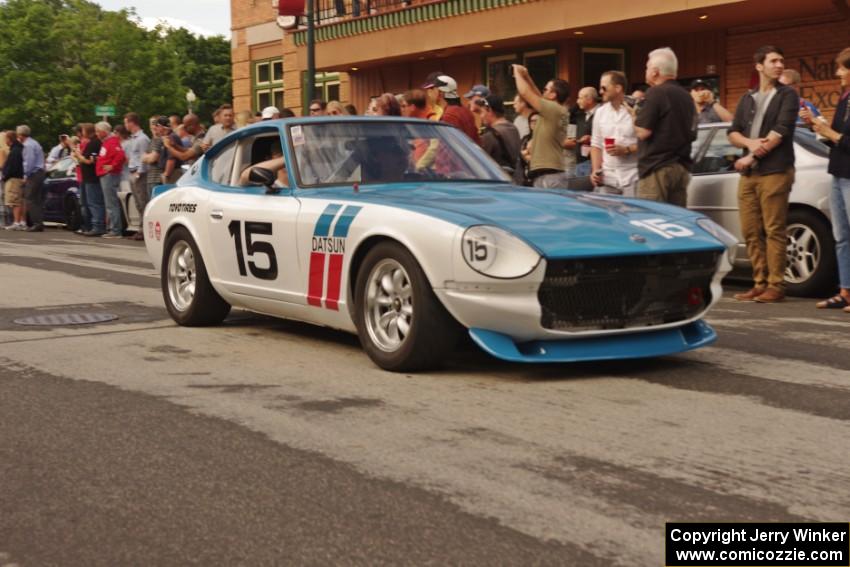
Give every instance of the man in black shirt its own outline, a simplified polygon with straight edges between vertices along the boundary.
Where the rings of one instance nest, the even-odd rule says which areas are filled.
[[[741,174],[738,189],[738,199],[741,227],[753,269],[754,287],[747,292],[734,295],[737,300],[773,303],[784,300],[786,257],[786,232],[789,194],[794,180],[794,154],[793,137],[799,109],[799,97],[793,89],[778,82],[784,68],[784,55],[778,47],[764,46],[757,50],[754,60],[760,79],[759,87],[743,95],[737,107],[733,122],[728,131],[729,142],[745,151],[745,156],[737,160],[735,167]]]
[[[483,148],[499,165],[509,168],[513,172],[518,164],[520,148],[520,139],[518,131],[514,124],[505,119],[505,115],[503,100],[499,95],[490,95],[477,99],[473,104],[481,108],[483,128],[481,135],[481,144]]]
[[[24,220],[23,197],[24,168],[23,163],[23,146],[17,137],[15,131],[8,131],[6,135],[6,142],[9,146],[9,153],[2,169],[4,183],[5,201],[5,206],[12,210],[13,223],[5,227],[8,230],[26,230],[26,224]]]
[[[696,136],[696,119],[694,106],[689,93],[675,81],[677,74],[677,57],[671,49],[665,47],[650,52],[646,66],[646,80],[650,87],[635,119],[635,129],[639,140],[638,149],[638,170],[639,178],[637,196],[644,199],[665,202],[684,207],[687,203],[687,189],[690,179],[691,145]]]
[[[96,173],[96,161],[101,149],[101,143],[95,134],[94,124],[84,123],[81,132],[82,137],[79,148],[75,150],[73,155],[80,169],[82,181],[81,194],[81,206],[83,219],[82,234],[93,237],[105,235],[105,207],[103,193],[99,179]]]

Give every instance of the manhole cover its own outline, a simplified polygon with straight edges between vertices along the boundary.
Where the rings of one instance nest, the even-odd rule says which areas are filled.
[[[15,319],[14,323],[22,325],[43,326],[53,326],[74,325],[91,324],[111,321],[117,319],[117,315],[105,313],[60,313],[56,314],[39,315]]]

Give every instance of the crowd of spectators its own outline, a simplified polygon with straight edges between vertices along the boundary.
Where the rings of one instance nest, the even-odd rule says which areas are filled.
[[[395,94],[387,93],[372,97],[364,115],[409,117],[445,122],[458,128],[513,176],[515,184],[540,188],[574,188],[574,180],[588,180],[594,192],[686,205],[691,164],[691,146],[700,123],[729,122],[728,141],[744,151],[734,168],[740,173],[739,204],[741,225],[753,269],[754,288],[735,297],[740,300],[768,303],[783,301],[788,198],[794,178],[794,129],[810,128],[831,147],[828,171],[834,178],[831,206],[840,278],[840,294],[817,304],[821,308],[842,308],[850,313],[850,162],[849,47],[835,59],[843,95],[830,125],[815,106],[799,96],[800,73],[786,67],[781,48],[765,45],[755,53],[754,64],[760,83],[742,97],[733,115],[717,101],[710,83],[695,79],[688,90],[679,83],[677,55],[669,48],[656,49],[647,56],[645,81],[627,93],[626,75],[614,69],[601,74],[598,86],[585,86],[577,94],[575,107],[569,106],[570,83],[554,76],[540,91],[524,65],[511,66],[517,93],[512,102],[513,120],[508,119],[505,99],[478,83],[461,96],[455,79],[439,70],[428,75],[421,87]],[[73,136],[62,135],[46,157],[26,125],[0,135],[0,160],[2,164],[6,210],[0,219],[8,230],[43,231],[40,188],[48,166],[69,155],[76,161],[83,215],[82,235],[121,238],[121,212],[117,196],[122,183],[131,190],[139,210],[143,212],[155,185],[176,182],[183,170],[228,133],[247,123],[295,116],[290,110],[268,107],[254,115],[245,112],[235,117],[232,107],[223,104],[213,116],[213,123],[206,131],[195,114],[150,117],[148,137],[137,114],[129,113],[115,130],[106,122],[78,125]],[[308,105],[309,116],[356,115],[354,106],[316,99]],[[414,159],[427,162],[430,151],[425,146],[414,153]],[[132,238],[143,239],[141,231]]]

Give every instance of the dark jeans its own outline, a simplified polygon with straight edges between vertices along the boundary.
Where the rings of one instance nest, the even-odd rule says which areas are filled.
[[[83,195],[81,202],[85,203],[85,208],[83,213],[84,221],[84,227],[99,232],[105,232],[105,210],[102,187],[99,181],[83,183],[81,192]]]
[[[44,195],[42,186],[47,173],[43,170],[38,170],[27,178],[24,184],[24,197],[31,222],[33,226],[39,226],[43,225],[43,209]]]

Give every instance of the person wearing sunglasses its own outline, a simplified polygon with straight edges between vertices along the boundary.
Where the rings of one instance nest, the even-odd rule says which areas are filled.
[[[309,109],[309,116],[324,116],[326,113],[327,103],[319,99],[316,99],[310,102]]]

